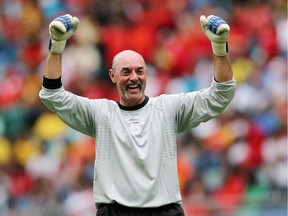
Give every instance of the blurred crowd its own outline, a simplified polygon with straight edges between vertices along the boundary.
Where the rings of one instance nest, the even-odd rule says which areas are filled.
[[[148,64],[148,73],[147,96],[155,96],[161,94],[193,91],[210,86],[213,74],[213,56],[210,43],[202,31],[199,21],[200,15],[218,15],[228,22],[231,28],[229,40],[229,53],[238,87],[234,99],[225,112],[216,118],[178,136],[178,161],[179,179],[183,200],[183,205],[187,216],[285,216],[287,212],[287,4],[286,0],[100,0],[0,0],[0,216],[95,216],[96,210],[93,201],[92,185],[95,148],[94,140],[71,129],[65,125],[40,102],[38,95],[42,82],[42,73],[48,51],[49,38],[48,25],[57,16],[68,13],[80,18],[80,25],[75,35],[68,41],[63,57],[63,83],[66,89],[80,95],[91,98],[106,98],[117,100],[118,95],[108,76],[108,72],[112,58],[118,52],[125,49],[132,49],[142,54]]]

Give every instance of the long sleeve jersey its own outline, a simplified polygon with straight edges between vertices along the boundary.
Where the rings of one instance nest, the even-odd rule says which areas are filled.
[[[176,142],[177,134],[197,126],[202,122],[207,121],[223,112],[233,97],[237,83],[233,80],[223,83],[218,83],[213,80],[209,88],[193,92],[174,94],[165,94],[155,97],[146,97],[142,104],[132,107],[124,107],[118,102],[106,99],[91,99],[75,95],[62,87],[55,89],[48,89],[43,87],[39,94],[42,101],[51,111],[55,113],[68,125],[78,131],[95,138],[96,159],[95,157],[93,188],[95,204],[110,203],[114,202],[131,207],[156,207],[172,203],[182,203],[177,174],[177,161]]]

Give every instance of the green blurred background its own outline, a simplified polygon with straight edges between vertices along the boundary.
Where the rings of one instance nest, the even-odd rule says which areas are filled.
[[[91,98],[106,98],[117,100],[118,95],[108,76],[108,72],[112,57],[118,52],[124,49],[132,49],[142,54],[147,63],[149,72],[147,95],[154,96],[164,93],[171,93],[193,91],[209,86],[213,75],[213,57],[210,43],[202,31],[199,22],[200,15],[218,15],[228,22],[231,28],[229,40],[229,52],[238,85],[235,97],[225,112],[215,119],[203,124],[178,136],[178,169],[184,208],[187,216],[287,216],[287,1],[280,0],[132,0],[0,0],[0,216],[95,216],[96,211],[93,201],[92,185],[95,147],[94,140],[69,128],[41,104],[38,95],[41,86],[43,69],[48,51],[49,38],[48,25],[56,16],[69,13],[80,18],[80,25],[77,32],[68,42],[63,57],[63,84],[67,90]]]

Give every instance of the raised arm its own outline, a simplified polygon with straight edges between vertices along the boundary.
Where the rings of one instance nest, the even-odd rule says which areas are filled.
[[[61,82],[61,61],[62,53],[65,49],[66,41],[71,37],[78,27],[79,21],[77,17],[73,17],[68,14],[58,17],[51,22],[49,26],[49,31],[51,39],[50,42],[49,50],[43,75],[44,77],[43,82],[43,86],[39,93],[39,96],[45,106],[60,117],[67,125],[76,130],[92,137],[95,137],[95,123],[96,121],[93,114],[94,102],[87,98],[76,95],[64,89]]]
[[[61,77],[62,65],[61,59],[62,55],[60,54],[54,54],[50,52],[49,53],[47,57],[46,62],[46,63],[43,75],[45,78],[52,79],[57,79]]]
[[[67,14],[66,15],[60,16],[55,19],[50,23],[49,28],[49,32],[51,39],[50,38],[49,53],[46,62],[44,73],[44,77],[48,79],[57,79],[61,77],[61,53],[64,51],[67,40],[72,36],[75,31],[76,31],[79,24],[79,21],[77,17],[72,17],[71,15]]]
[[[228,54],[224,56],[215,56],[214,65],[214,75],[215,81],[220,82],[225,82],[229,81],[233,79],[233,72],[230,60]]]
[[[219,17],[212,15],[211,15],[206,18],[203,14],[200,18],[200,22],[203,30],[206,35],[211,42],[213,52],[215,56],[214,65],[214,75],[215,81],[220,82],[225,82],[229,81],[233,79],[233,72],[230,60],[228,54],[228,47],[227,42],[230,31],[230,27],[229,26],[224,20]]]

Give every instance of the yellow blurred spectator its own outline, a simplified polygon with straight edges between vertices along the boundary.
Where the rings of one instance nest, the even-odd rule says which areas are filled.
[[[249,76],[251,75],[252,71],[255,66],[253,62],[250,59],[246,58],[240,58],[233,62],[232,65],[234,73],[234,77],[239,84],[246,81]]]
[[[40,144],[38,139],[35,139],[32,138],[28,139],[17,139],[14,145],[13,150],[15,158],[19,163],[19,164],[24,165],[26,164],[30,157],[34,156],[35,154],[39,154],[40,152]]]
[[[3,165],[9,163],[11,158],[11,144],[8,139],[7,139],[4,137],[0,137],[0,165]]]
[[[59,118],[59,117],[54,114],[50,113],[43,113],[37,120],[33,128],[33,132],[42,139],[45,140],[56,138],[62,135],[66,132],[67,128],[67,127]]]

